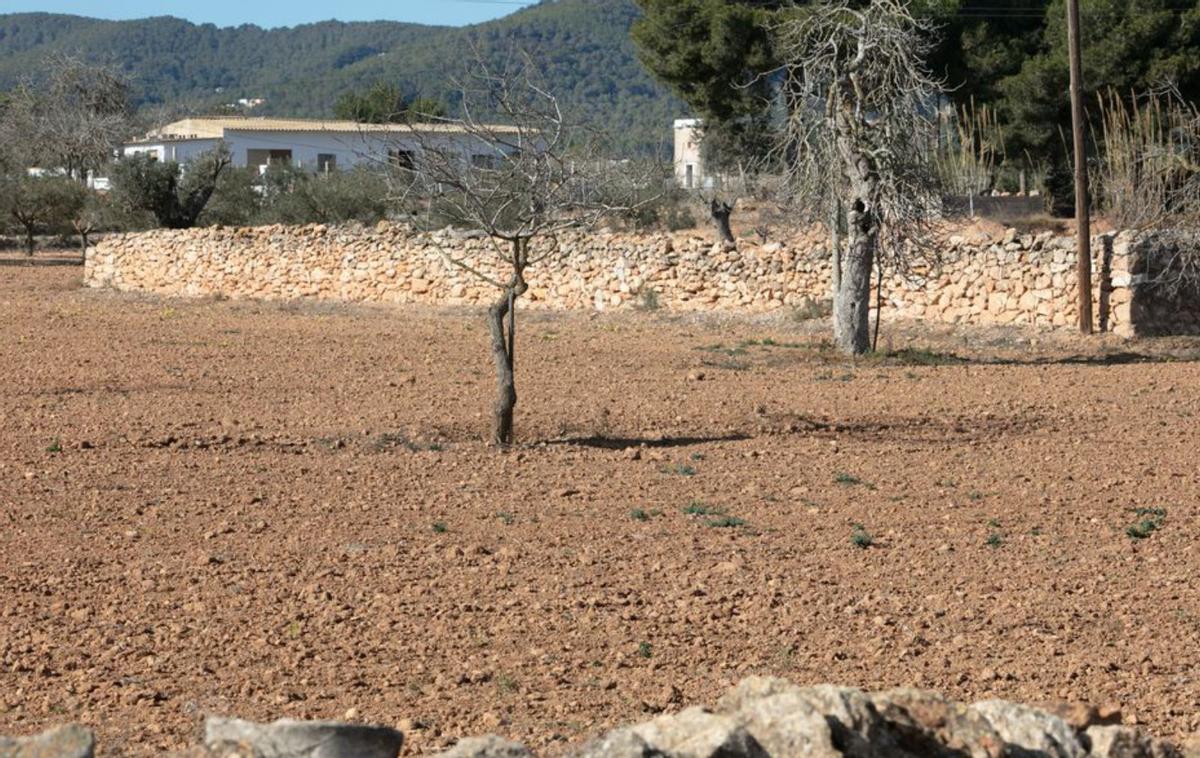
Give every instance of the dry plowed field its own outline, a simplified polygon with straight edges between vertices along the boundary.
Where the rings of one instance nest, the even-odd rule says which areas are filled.
[[[552,751],[615,724],[714,698],[753,672],[877,689],[910,684],[960,697],[1120,705],[1129,720],[1166,737],[1200,731],[1200,342],[1181,340],[1134,342],[1061,336],[1031,342],[1011,334],[884,328],[894,347],[928,348],[852,364],[820,348],[821,329],[787,320],[523,313],[518,336],[518,447],[501,452],[482,443],[495,381],[479,312],[157,299],[80,289],[80,268],[0,266],[0,733],[24,733],[71,720],[96,726],[105,754],[147,754],[195,743],[206,713],[258,718],[350,718],[405,727],[416,755],[470,734],[497,732]]]

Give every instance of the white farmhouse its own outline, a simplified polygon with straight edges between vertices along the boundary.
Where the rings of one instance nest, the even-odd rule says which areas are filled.
[[[123,155],[148,154],[158,160],[186,163],[224,143],[231,152],[234,166],[263,168],[269,165],[284,163],[321,172],[347,168],[362,163],[384,163],[411,165],[420,144],[428,144],[432,137],[440,136],[449,141],[462,141],[463,156],[477,162],[490,160],[487,147],[452,124],[363,124],[350,121],[243,117],[214,117],[210,118],[190,118],[167,124],[122,147]]]

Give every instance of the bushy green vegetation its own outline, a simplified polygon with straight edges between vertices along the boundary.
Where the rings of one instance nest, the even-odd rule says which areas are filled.
[[[1121,0],[1090,0],[1080,3],[1084,74],[1090,108],[1096,107],[1098,94],[1113,90],[1125,98],[1172,82],[1189,101],[1200,97],[1200,70],[1194,62],[1200,57],[1200,4],[1195,1],[1148,0],[1132,3]],[[1069,80],[1066,24],[1063,0],[1045,3],[1044,25],[1014,40],[1019,65],[1013,75],[1000,78],[997,85],[1006,121],[1010,154],[1027,149],[1035,155],[1055,156],[1064,148],[1059,129],[1070,124],[1070,104],[1065,96]]]
[[[285,224],[322,223],[334,224],[355,221],[374,223],[386,217],[389,208],[387,184],[383,176],[370,168],[360,167],[345,171],[334,171],[327,174],[319,174],[285,165],[272,167],[261,179],[261,194],[258,203],[249,207],[253,214],[247,221],[251,223],[281,223]]]
[[[1157,508],[1138,508],[1133,510],[1138,520],[1133,524],[1127,527],[1126,534],[1134,540],[1148,539],[1157,531],[1162,528],[1165,522],[1167,513],[1165,509]]]
[[[851,544],[860,549],[866,549],[874,545],[874,537],[863,524],[852,524]]]

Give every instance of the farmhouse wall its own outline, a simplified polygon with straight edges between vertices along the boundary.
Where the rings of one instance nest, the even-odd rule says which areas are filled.
[[[497,290],[466,271],[459,263],[501,280],[491,240],[453,232],[416,233],[401,225],[384,223],[370,229],[317,226],[162,230],[109,237],[87,252],[85,275],[87,285],[171,296],[331,300],[371,303],[458,305],[491,304]],[[532,308],[616,310],[651,306],[670,311],[769,311],[796,308],[808,310],[829,297],[830,281],[826,240],[814,230],[759,244],[743,240],[738,250],[726,252],[701,233],[645,234],[594,233],[562,237],[556,252],[529,272],[530,290],[523,303]],[[1075,324],[1075,239],[1069,236],[1020,234],[1011,229],[1001,237],[948,235],[938,267],[887,277],[883,318],[909,318],[961,324],[1066,327]],[[1097,326],[1124,334],[1200,330],[1200,308],[1150,302],[1142,276],[1132,270],[1152,252],[1145,239],[1127,232],[1098,238],[1093,245]]]

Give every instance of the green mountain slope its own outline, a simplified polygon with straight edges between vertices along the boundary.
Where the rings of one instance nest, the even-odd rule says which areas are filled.
[[[270,30],[248,25],[226,29],[165,17],[131,21],[112,21],[39,13],[0,15],[0,91],[36,75],[45,54],[57,51],[115,64],[131,76],[138,105],[177,104],[199,110],[246,97],[266,97],[267,104],[254,112],[264,115],[327,116],[340,93],[382,80],[397,83],[408,93],[452,100],[449,83],[478,49],[494,65],[499,65],[516,50],[527,52],[569,108],[619,137],[622,149],[643,151],[662,148],[669,141],[671,120],[687,110],[641,67],[627,32],[639,12],[631,0],[548,0],[499,20],[465,28],[435,27],[389,22],[345,23],[334,21]]]

